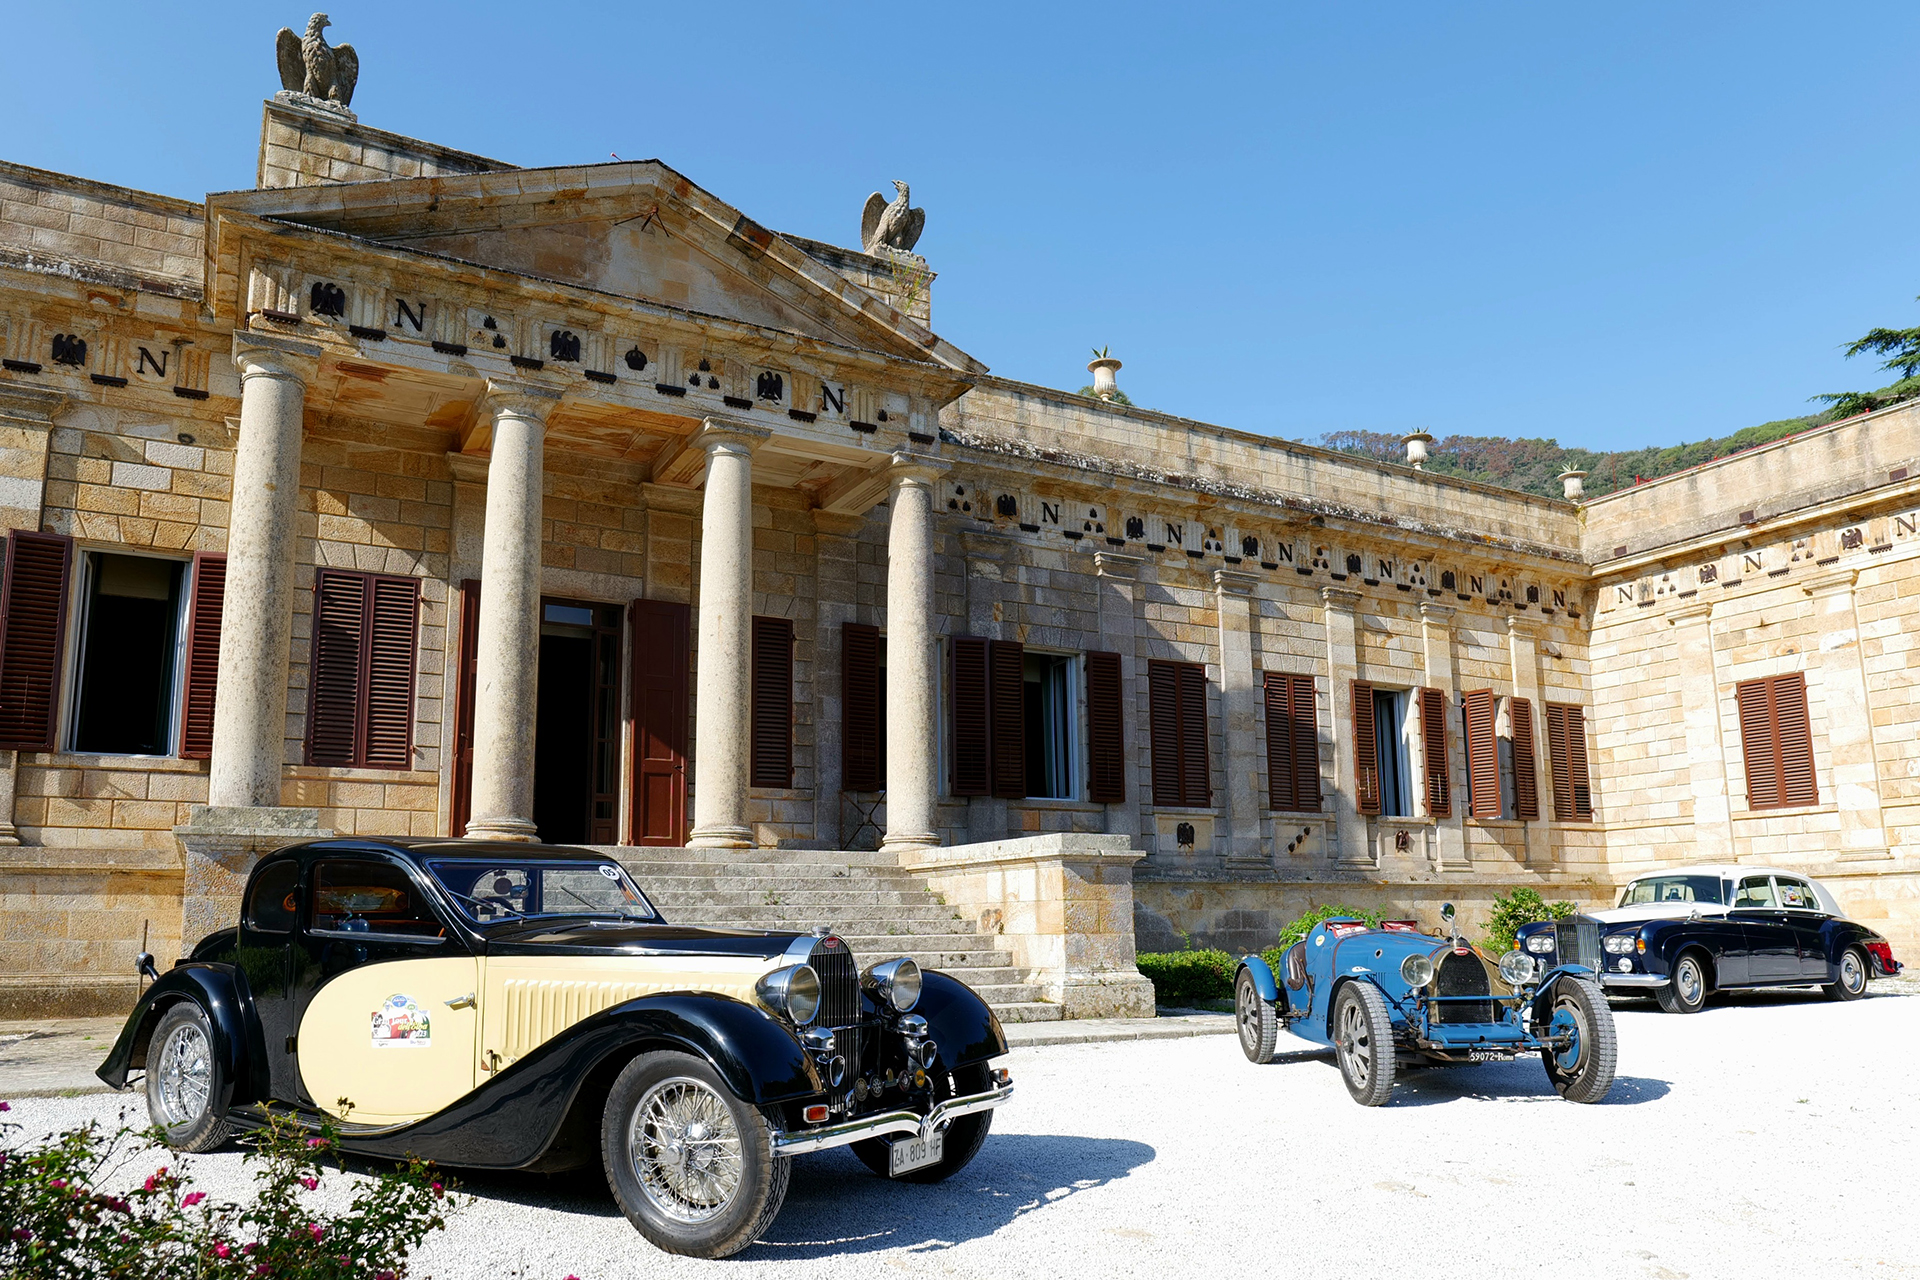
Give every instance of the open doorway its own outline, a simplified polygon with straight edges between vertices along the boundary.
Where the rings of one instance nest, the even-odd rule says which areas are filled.
[[[611,845],[617,840],[621,720],[619,707],[621,610],[616,606],[550,599],[542,601],[536,731],[534,820],[542,842]]]

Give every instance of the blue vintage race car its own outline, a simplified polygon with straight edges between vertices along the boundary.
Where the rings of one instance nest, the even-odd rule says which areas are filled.
[[[1255,1064],[1272,1061],[1279,1027],[1333,1047],[1348,1091],[1362,1105],[1379,1106],[1389,1101],[1398,1065],[1442,1066],[1513,1059],[1524,1053],[1539,1052],[1553,1087],[1571,1102],[1596,1103],[1608,1094],[1615,1076],[1616,1038],[1611,1012],[1595,978],[1600,952],[1599,925],[1582,916],[1560,922],[1559,963],[1547,968],[1522,949],[1506,953],[1496,964],[1459,935],[1451,903],[1442,909],[1451,937],[1424,934],[1415,921],[1392,921],[1375,928],[1358,919],[1325,920],[1285,953],[1279,977],[1260,956],[1242,959],[1235,980],[1236,1021],[1242,1049]]]

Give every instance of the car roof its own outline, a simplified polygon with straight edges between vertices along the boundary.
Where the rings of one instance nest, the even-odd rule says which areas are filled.
[[[1661,876],[1686,874],[1709,875],[1732,879],[1753,875],[1784,874],[1810,880],[1815,878],[1801,871],[1758,864],[1737,864],[1703,863],[1685,865],[1657,870],[1643,871],[1631,877],[1629,882]]]
[[[455,857],[517,861],[544,860],[611,860],[606,852],[588,847],[508,841],[347,837],[335,837],[286,847],[279,853],[314,856],[328,854],[346,855],[371,851],[391,853],[414,858]]]

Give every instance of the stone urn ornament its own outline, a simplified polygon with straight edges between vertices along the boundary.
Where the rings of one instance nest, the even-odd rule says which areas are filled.
[[[1562,484],[1565,499],[1570,502],[1581,502],[1584,497],[1584,487],[1583,482],[1588,472],[1576,469],[1569,469],[1562,472],[1556,477]]]
[[[1118,392],[1116,374],[1123,366],[1121,361],[1110,357],[1105,347],[1093,348],[1095,357],[1087,366],[1088,371],[1094,375],[1093,392],[1096,398],[1106,401],[1112,401]]]
[[[1408,463],[1415,469],[1422,469],[1429,456],[1429,446],[1435,438],[1429,433],[1424,431],[1416,431],[1403,437]]]

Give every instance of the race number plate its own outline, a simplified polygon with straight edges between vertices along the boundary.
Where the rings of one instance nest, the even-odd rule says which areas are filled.
[[[1513,1054],[1498,1050],[1472,1050],[1469,1055],[1469,1060],[1473,1062],[1506,1062],[1512,1060]]]
[[[938,1163],[942,1160],[944,1152],[944,1131],[936,1131],[926,1138],[900,1138],[891,1143],[889,1149],[889,1176],[900,1176]]]

